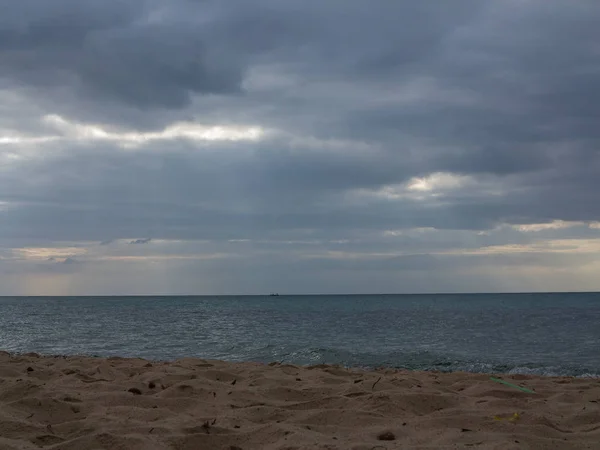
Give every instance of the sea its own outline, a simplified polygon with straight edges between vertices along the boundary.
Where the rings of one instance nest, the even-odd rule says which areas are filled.
[[[168,296],[108,297],[0,297],[0,350],[17,353],[32,352],[51,355],[74,355],[140,357],[152,360],[171,360],[188,357],[233,361],[280,362],[301,365],[336,364],[349,367],[370,368],[386,367],[419,370],[454,371],[593,377],[600,377],[600,293],[528,293],[521,294],[352,295],[262,296]]]

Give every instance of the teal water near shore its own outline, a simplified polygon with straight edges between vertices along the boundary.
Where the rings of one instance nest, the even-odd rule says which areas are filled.
[[[189,356],[232,361],[279,361],[296,364],[318,364],[323,363],[372,368],[381,366],[425,370],[517,373],[551,375],[600,376],[600,293],[552,293],[548,294],[506,294],[281,296],[122,297],[0,297],[0,349],[13,352],[36,352],[44,354],[79,354],[105,356],[127,356],[169,360]]]

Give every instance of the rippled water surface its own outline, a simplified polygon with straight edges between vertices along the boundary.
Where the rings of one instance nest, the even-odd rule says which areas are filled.
[[[364,367],[387,366],[431,370],[496,371],[545,374],[600,375],[600,293],[566,294],[548,294],[422,295],[229,297],[0,297],[0,349],[17,352],[33,351],[48,354],[72,354],[136,356],[152,359],[172,359],[189,356],[237,361],[248,360],[266,362],[276,360],[299,364],[333,363]]]

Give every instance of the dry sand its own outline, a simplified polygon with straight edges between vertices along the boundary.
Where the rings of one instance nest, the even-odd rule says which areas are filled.
[[[137,359],[11,355],[0,351],[0,449],[38,449],[73,450],[114,449],[196,449],[336,449],[377,450],[401,448],[430,449],[470,448],[479,449],[600,449],[600,380],[591,379],[551,378],[507,375],[502,378],[537,391],[530,394],[491,381],[488,375],[457,373],[449,374],[385,370],[365,372],[325,366],[305,367],[275,364],[267,365],[186,359],[168,363]]]

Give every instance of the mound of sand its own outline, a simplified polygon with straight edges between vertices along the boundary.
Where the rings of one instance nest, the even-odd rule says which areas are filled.
[[[0,449],[107,450],[111,449],[134,450],[176,449],[181,450],[328,449],[378,450],[399,448],[432,449],[600,449],[600,381],[592,379],[550,378],[522,376],[504,376],[505,380],[536,391],[528,393],[491,381],[488,375],[457,373],[448,374],[386,370],[365,372],[327,366],[299,367],[274,363],[270,365],[185,359],[172,362],[151,362],[139,359],[72,357],[41,357],[37,355],[16,355],[0,352]]]

